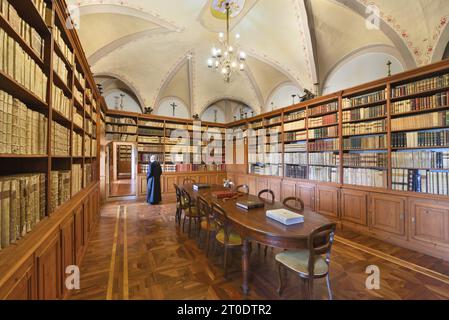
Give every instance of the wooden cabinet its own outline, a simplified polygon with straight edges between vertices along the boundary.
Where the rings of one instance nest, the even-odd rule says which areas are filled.
[[[341,197],[341,220],[347,221],[361,225],[367,226],[367,207],[368,193],[364,192],[352,190],[342,190]]]
[[[198,183],[205,184],[209,183],[209,180],[207,175],[201,175],[196,179],[194,180],[198,182]]]
[[[305,184],[301,183],[298,183],[296,187],[296,196],[303,200],[305,207],[312,209],[310,210],[315,210],[315,189],[316,189],[314,185]]]
[[[146,176],[138,176],[138,194],[141,196],[146,195],[147,191],[147,181]],[[161,180],[163,180],[162,178]],[[162,188],[161,190],[163,190]]]
[[[406,199],[402,197],[398,197],[390,195],[372,193],[370,196],[370,229],[374,231],[376,230],[393,234],[400,236],[405,236],[406,228],[405,229],[406,221]]]
[[[256,195],[257,195],[262,191],[268,189],[268,179],[266,178],[258,177],[257,180]]]
[[[339,197],[339,192],[338,188],[323,186],[318,186],[316,189],[316,211],[320,213],[329,217],[338,218],[338,211],[339,205],[338,201]]]
[[[243,185],[247,185],[247,177],[244,175],[236,175],[235,182],[236,186]]]
[[[33,258],[29,258],[15,273],[6,283],[0,290],[0,300],[31,300],[36,299],[36,281],[34,263]]]
[[[64,277],[66,267],[75,264],[75,246],[74,248],[75,243],[74,238],[75,240],[74,233],[74,217],[72,216],[71,218],[61,225],[61,246],[62,264],[61,273]],[[66,288],[63,284],[61,290],[62,289],[63,294],[67,293],[66,292]]]
[[[410,229],[410,236],[413,240],[426,243],[447,246],[449,246],[449,203],[447,202],[427,200],[412,200],[410,206],[411,206]]]
[[[253,176],[248,176],[248,181],[249,191],[251,195],[257,195],[258,191],[257,190],[257,178]]]
[[[283,200],[290,197],[296,197],[296,184],[295,182],[287,181],[283,181],[282,186],[282,199],[280,200]]]
[[[268,183],[267,186],[268,189],[272,190],[275,196],[275,201],[281,202],[279,201],[283,200],[281,198],[281,180],[279,179],[268,179],[267,182]]]
[[[178,181],[177,176],[173,176],[167,175],[168,176],[163,176],[165,188],[161,190],[163,190],[167,193],[175,193],[175,191],[174,184],[178,184]],[[182,185],[182,180],[181,183]]]
[[[74,241],[75,257],[76,264],[80,264],[82,255],[84,248],[85,243],[84,240],[84,221],[83,205],[80,205],[79,207],[75,209],[74,218],[74,229],[75,237]]]
[[[62,278],[61,271],[61,261],[60,238],[59,231],[51,237],[37,250],[36,255],[37,274],[38,292],[38,300],[55,300],[61,298],[61,282]]]

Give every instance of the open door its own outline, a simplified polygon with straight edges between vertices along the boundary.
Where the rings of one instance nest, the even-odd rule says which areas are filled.
[[[109,197],[122,197],[137,196],[137,169],[136,165],[137,161],[137,147],[135,143],[119,142],[113,142],[109,144],[108,151],[108,155],[109,179],[108,183],[109,187]]]

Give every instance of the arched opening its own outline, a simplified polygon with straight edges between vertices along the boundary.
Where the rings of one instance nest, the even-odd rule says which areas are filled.
[[[254,116],[256,114],[253,108],[245,103],[240,101],[228,99],[221,99],[211,104],[205,108],[200,117],[201,120],[208,122],[226,123]]]
[[[267,101],[266,110],[264,111],[271,111],[291,105],[300,101],[300,98],[303,94],[303,90],[297,86],[290,82],[288,82],[280,85],[275,88],[269,97]]]
[[[167,97],[162,99],[159,104],[155,112],[156,115],[164,116],[169,117],[182,118],[189,119],[191,116],[190,111],[186,104],[180,99],[176,97]]]

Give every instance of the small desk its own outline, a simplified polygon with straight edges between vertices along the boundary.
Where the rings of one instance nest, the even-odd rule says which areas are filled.
[[[220,186],[211,186],[211,188],[194,191],[192,185],[186,185],[181,187],[196,201],[199,196],[203,197],[211,204],[214,202],[220,205],[226,212],[233,229],[241,235],[243,243],[242,264],[243,283],[242,288],[245,295],[249,292],[248,278],[249,274],[249,241],[253,240],[265,245],[275,247],[286,249],[291,249],[306,248],[309,235],[316,229],[332,222],[331,221],[316,213],[306,208],[302,214],[304,217],[304,223],[290,226],[286,226],[271,219],[266,217],[266,210],[285,208],[280,202],[270,203],[266,203],[264,208],[260,208],[247,211],[237,207],[236,202],[247,199],[257,199],[257,196],[247,195],[243,195],[237,199],[226,200],[219,200],[212,196],[212,192],[230,190]]]

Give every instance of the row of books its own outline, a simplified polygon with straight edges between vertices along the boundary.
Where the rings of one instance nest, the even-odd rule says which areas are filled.
[[[362,137],[357,137],[347,138],[343,140],[343,150],[369,150],[384,149],[388,148],[387,145],[387,139],[386,135],[378,135],[380,136]]]
[[[437,127],[449,126],[449,111],[443,111],[441,112],[434,112],[426,114],[419,115],[400,118],[396,119],[392,119],[392,130],[395,131],[421,129]]]
[[[359,123],[349,123],[343,124],[343,128],[342,128],[344,137],[345,136],[354,135],[359,135],[377,133],[386,132],[387,130],[387,124],[386,120],[378,120],[380,121],[375,121]]]
[[[71,195],[70,196],[71,178],[71,171],[67,170],[61,171],[52,171],[50,177],[51,196],[50,201],[50,212],[53,212],[60,206],[70,199]]]
[[[271,176],[281,176],[283,175],[283,171],[281,165],[279,164],[266,165],[262,164],[249,164],[249,170],[250,174],[260,175]]]
[[[307,165],[308,163],[308,158],[307,153],[285,153],[284,156],[284,163],[294,165],[294,164],[298,165],[302,164],[303,165]]]
[[[248,162],[253,163],[263,163],[274,164],[281,163],[282,161],[282,153],[265,153],[251,154],[252,153],[248,154]]]
[[[120,133],[116,134],[107,133],[106,136],[106,140],[112,141],[123,142],[137,142],[137,135],[119,134]]]
[[[392,98],[396,98],[410,95],[424,92],[437,89],[444,88],[449,86],[449,74],[445,74],[443,75],[425,79],[410,83],[398,86],[392,89]]]
[[[27,174],[8,176],[4,176],[0,178],[0,190],[1,194],[0,201],[0,251],[15,243],[22,238],[34,228],[39,222],[45,218],[46,212],[46,179],[45,174],[35,173],[37,174]]]
[[[442,92],[444,93],[439,93],[432,96],[425,97],[405,100],[400,101],[392,103],[391,110],[392,115],[406,113],[414,111],[424,110],[444,107],[448,107],[448,100],[449,92]]]
[[[339,166],[340,162],[340,157],[338,153],[333,153],[328,152],[324,153],[313,153],[309,154],[309,165],[320,166],[318,165],[327,166]]]
[[[187,145],[165,145],[165,153],[169,154],[170,153],[197,153],[197,148],[193,146]]]
[[[140,143],[157,144],[163,144],[164,140],[164,138],[160,137],[154,137],[156,136],[150,137],[146,137],[148,136],[142,137],[144,136],[139,136],[138,138],[138,142]]]
[[[186,130],[188,128],[187,125],[171,123],[166,123],[165,127],[168,129],[181,130]]]
[[[83,99],[84,95],[83,97],[83,92],[78,89],[78,87],[74,86],[73,89],[73,94],[75,99],[81,104],[83,104],[83,100],[85,99]]]
[[[338,113],[334,113],[336,114],[332,114],[316,118],[309,118],[308,123],[309,128],[312,128],[321,126],[325,125],[338,124]]]
[[[449,147],[449,130],[438,130],[434,131],[414,132],[410,132],[392,133],[392,148],[418,148],[441,147]]]
[[[83,155],[83,136],[73,131],[72,134],[72,156],[77,157],[82,157]]]
[[[440,195],[449,195],[449,172],[445,171],[416,170],[399,169],[394,169],[392,172],[392,186],[393,190],[417,192]]]
[[[53,54],[53,69],[54,71],[68,88],[69,85],[69,71],[64,61],[57,55],[55,51]]]
[[[83,128],[84,118],[82,114],[80,114],[76,108],[76,107],[73,106],[73,123],[80,128]]]
[[[338,101],[337,101],[316,107],[310,108],[308,109],[308,113],[309,117],[319,115],[325,113],[333,112],[337,112],[338,110]]]
[[[86,165],[85,163],[83,170],[84,168],[84,187],[86,187],[91,183],[93,178],[92,169],[92,164],[88,163]]]
[[[292,131],[296,131],[303,130],[306,128],[306,124],[305,120],[300,120],[298,121],[286,123],[284,125],[284,132]]]
[[[344,166],[355,167],[369,167],[386,168],[388,165],[388,153],[382,152],[377,153],[347,153],[343,155],[343,162]]]
[[[138,134],[141,135],[152,136],[156,136],[163,137],[164,135],[164,130],[160,130],[155,129],[145,128],[140,127],[137,131]]]
[[[97,157],[98,151],[98,143],[96,139],[92,139],[92,151],[91,156],[93,157]]]
[[[52,87],[52,99],[53,109],[57,111],[63,115],[66,119],[71,120],[72,118],[72,108],[71,99],[67,98],[63,91],[58,87],[54,84]]]
[[[343,109],[347,109],[373,103],[384,101],[386,98],[386,90],[383,90],[379,91],[363,95],[351,98],[347,98],[343,99]]]
[[[360,168],[344,168],[344,184],[353,185],[372,187],[381,188],[388,188],[388,174],[386,170],[379,170]]]
[[[33,93],[42,100],[46,100],[46,92],[48,79],[38,64],[25,52],[21,46],[2,29],[0,27],[0,70],[8,75],[20,84]]]
[[[0,13],[9,24],[15,31],[36,54],[43,60],[44,54],[44,41],[40,34],[31,26],[24,20],[20,17],[16,9],[6,0],[0,0]]]
[[[46,3],[45,0],[32,0],[32,2],[35,6],[39,14],[42,18],[44,21],[48,21],[48,8]]]
[[[284,117],[284,121],[292,121],[302,119],[306,117],[306,110],[302,110],[294,112],[293,112]]]
[[[307,140],[307,132],[305,131],[299,131],[297,132],[288,132],[284,134],[284,142],[289,142],[296,141]]]
[[[307,143],[303,142],[305,143],[301,143],[289,144],[285,145],[284,148],[285,153],[298,152],[307,152]]]
[[[328,182],[339,183],[340,179],[339,169],[335,167],[329,167],[313,166],[309,166],[309,179],[311,180],[323,182]]]
[[[140,145],[138,146],[138,150],[139,152],[154,153],[163,153],[164,151],[164,147],[163,145],[157,146],[159,145]]]
[[[379,117],[386,116],[387,111],[386,109],[386,105],[381,105],[372,107],[364,108],[360,108],[344,111],[343,112],[343,122],[355,121],[375,118]]]
[[[120,124],[137,125],[136,120],[132,118],[120,117],[116,117],[106,116],[105,122],[107,123],[114,124]]]
[[[308,133],[308,138],[311,139],[315,139],[332,138],[338,136],[338,126],[334,126],[332,127],[328,127],[317,129],[309,130]]]
[[[55,42],[58,46],[64,56],[70,64],[72,66],[74,63],[74,54],[67,44],[66,43],[58,26],[56,25],[53,32],[54,36],[54,40]]]
[[[139,126],[148,127],[160,128],[164,128],[164,122],[150,121],[143,120],[139,120],[138,123]]]
[[[279,123],[280,121],[281,123],[281,116],[279,116],[269,119],[265,119],[265,125],[267,126]]]
[[[449,169],[449,151],[417,151],[413,152],[396,152],[392,153],[392,165],[394,168],[429,169]]]
[[[313,152],[324,151],[328,151],[333,150],[338,151],[339,149],[339,139],[328,139],[330,140],[326,140],[311,142],[308,143],[308,151]]]
[[[72,164],[72,182],[71,180],[72,186],[72,196],[76,195],[83,187],[83,174],[82,165],[80,164]]]
[[[43,114],[29,109],[24,103],[5,92],[0,90],[0,154],[38,155],[44,155],[48,153],[47,147],[48,125],[48,118]]]
[[[131,134],[137,134],[137,127],[133,126],[120,125],[106,124],[106,132],[120,133]]]
[[[83,89],[85,89],[86,85],[86,81],[82,72],[78,71],[78,69],[76,68],[74,68],[74,73],[75,77]]]
[[[65,127],[54,121],[52,121],[51,136],[51,154],[54,156],[70,156],[70,141],[71,131]]]
[[[91,138],[87,136],[85,136],[84,152],[84,156],[87,157],[91,157],[92,153],[92,147]]]
[[[308,166],[299,165],[295,165],[287,164],[285,167],[285,173],[286,177],[290,178],[301,179],[306,179],[307,177]]]

